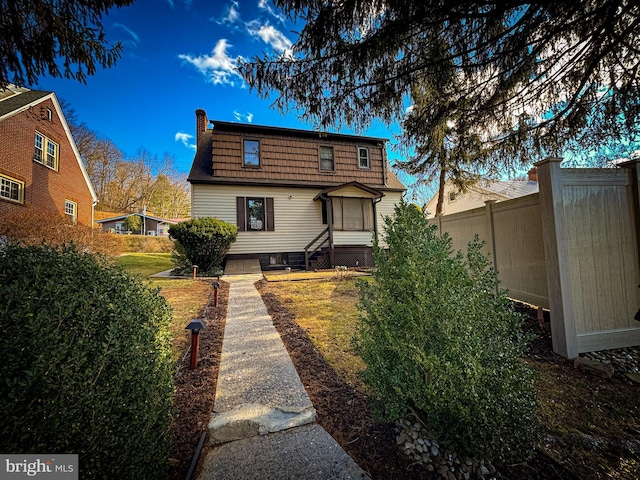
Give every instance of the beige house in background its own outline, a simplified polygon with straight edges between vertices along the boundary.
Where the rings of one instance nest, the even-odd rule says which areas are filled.
[[[491,200],[498,202],[517,198],[536,193],[538,193],[538,186],[537,171],[534,166],[527,174],[527,180],[482,180],[463,193],[454,185],[448,179],[445,185],[445,195],[442,214],[447,215],[484,206],[486,201]],[[436,193],[426,205],[427,218],[431,218],[435,217],[438,194]]]
[[[263,269],[285,268],[326,268],[338,265],[357,266],[372,266],[372,245],[374,237],[384,225],[382,217],[392,215],[406,188],[388,168],[386,156],[386,139],[217,121],[208,121],[205,110],[196,110],[197,150],[188,180],[191,184],[192,202],[192,218],[215,217],[238,226],[238,236],[229,253],[228,258],[258,258]]]

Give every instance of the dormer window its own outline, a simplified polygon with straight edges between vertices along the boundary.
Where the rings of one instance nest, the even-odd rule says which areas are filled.
[[[245,139],[243,141],[243,166],[248,167],[260,167],[260,155],[259,140]]]
[[[358,147],[358,164],[359,168],[365,169],[369,169],[371,167],[370,163],[369,150],[367,147]]]
[[[319,152],[320,158],[320,170],[323,171],[331,172],[335,171],[334,158],[334,150],[332,146],[320,146]]]

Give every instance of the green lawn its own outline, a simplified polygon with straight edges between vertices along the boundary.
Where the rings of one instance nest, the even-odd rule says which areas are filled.
[[[166,298],[173,310],[173,320],[169,329],[173,338],[173,352],[172,356],[175,361],[179,360],[186,350],[190,341],[188,333],[184,329],[192,319],[201,317],[212,290],[212,286],[210,282],[198,280],[150,279],[149,286],[161,288],[160,294]],[[146,279],[150,275],[173,268],[169,253],[130,253],[116,259],[116,263],[122,266],[128,271],[135,274],[139,274]]]
[[[130,272],[136,274],[140,274],[143,278],[147,278],[150,275],[174,268],[171,259],[171,254],[167,253],[130,253],[119,257],[116,261],[116,264],[120,265]]]

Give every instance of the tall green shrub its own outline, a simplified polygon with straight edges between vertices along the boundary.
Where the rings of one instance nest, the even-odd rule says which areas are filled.
[[[416,412],[436,437],[460,453],[478,458],[516,460],[531,456],[537,436],[536,403],[533,374],[521,358],[527,342],[521,331],[521,318],[511,309],[505,292],[499,290],[495,273],[489,269],[477,237],[469,246],[466,258],[459,252],[454,254],[449,237],[438,238],[436,231],[414,206],[403,203],[396,207],[395,216],[385,220],[388,249],[382,249],[376,240],[374,247],[375,270],[373,283],[359,282],[363,310],[356,341],[359,353],[366,364],[364,380],[381,400],[384,414],[391,419],[404,416],[410,411]]]
[[[216,218],[208,217],[206,218],[194,219],[171,226],[168,234],[177,241],[176,252],[173,257],[177,273],[182,273],[191,269],[192,265],[198,265],[200,274],[215,274],[219,273],[225,257],[237,236],[237,227]]]
[[[80,455],[80,477],[84,479],[162,479],[168,466],[173,395],[171,349],[168,327],[171,320],[171,311],[166,301],[137,278],[97,257],[66,248],[57,251],[47,247],[22,247],[4,244],[0,248],[0,348],[3,357],[0,363],[0,451],[7,453],[74,453]]]

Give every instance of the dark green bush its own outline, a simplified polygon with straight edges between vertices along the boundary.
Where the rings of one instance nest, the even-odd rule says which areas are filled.
[[[84,479],[159,479],[167,472],[170,449],[169,429],[172,416],[173,395],[171,349],[168,327],[171,320],[171,311],[165,300],[135,277],[93,255],[77,253],[72,247],[56,251],[47,247],[19,247],[5,244],[0,246],[0,349],[3,357],[0,363],[0,410],[2,414],[0,429],[0,451],[7,453],[74,453],[80,455],[80,477]]]
[[[198,275],[215,275],[221,273],[221,267],[225,257],[237,236],[237,227],[231,224],[215,218],[206,218],[194,219],[171,226],[168,234],[177,241],[176,249],[172,258],[176,267],[174,272],[180,274],[190,273],[193,265],[198,265]]]
[[[359,282],[363,312],[356,341],[357,348],[366,365],[364,380],[381,400],[382,413],[390,419],[402,417],[412,410],[424,421],[434,436],[459,453],[478,458],[509,460],[522,460],[533,454],[538,432],[533,373],[521,358],[527,343],[521,329],[522,320],[512,309],[504,291],[499,291],[497,279],[481,252],[482,245],[477,239],[470,244],[466,258],[460,252],[454,254],[449,237],[437,238],[436,231],[414,206],[403,203],[396,207],[395,217],[385,219],[388,250],[381,249],[376,240],[374,248],[375,271],[373,283]]]

